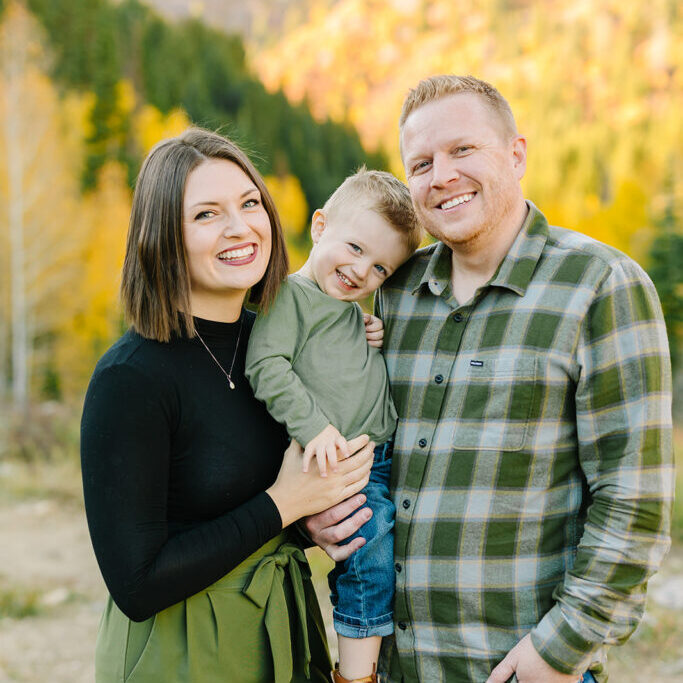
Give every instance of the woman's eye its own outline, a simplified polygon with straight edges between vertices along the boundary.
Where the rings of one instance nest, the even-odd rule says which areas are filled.
[[[360,247],[357,245],[353,243],[349,243],[350,248],[354,251],[354,252],[359,253],[362,251]]]
[[[203,220],[203,219],[212,217],[216,213],[207,209],[206,211],[202,211],[198,213],[195,217],[195,220]]]
[[[259,205],[261,201],[255,198],[252,198],[247,200],[243,203],[244,208],[253,208]]]

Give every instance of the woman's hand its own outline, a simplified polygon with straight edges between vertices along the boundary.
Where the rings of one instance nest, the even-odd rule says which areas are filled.
[[[373,457],[374,443],[370,442],[366,434],[348,441],[349,450],[353,455],[339,462],[336,471],[332,471],[324,478],[320,476],[317,465],[313,465],[308,472],[301,472],[302,449],[297,442],[293,441],[285,452],[283,462],[276,481],[266,492],[272,498],[280,513],[282,520],[283,528],[303,517],[323,511],[359,492],[368,483]]]

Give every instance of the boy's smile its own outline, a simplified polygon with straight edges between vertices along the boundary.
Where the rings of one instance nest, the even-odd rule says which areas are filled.
[[[338,209],[329,220],[319,209],[314,213],[311,231],[314,244],[307,262],[300,272],[316,282],[323,292],[339,300],[356,301],[364,299],[373,293],[411,254],[402,236],[389,222],[373,209],[361,205],[353,207]]]

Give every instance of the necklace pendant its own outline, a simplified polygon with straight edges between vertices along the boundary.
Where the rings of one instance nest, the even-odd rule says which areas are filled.
[[[231,379],[231,378],[228,377],[229,385],[230,389],[233,390],[235,389],[235,385]]]

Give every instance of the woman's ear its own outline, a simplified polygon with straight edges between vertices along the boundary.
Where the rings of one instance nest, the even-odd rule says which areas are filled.
[[[325,229],[326,225],[326,218],[324,213],[320,209],[316,209],[312,217],[311,226],[311,235],[313,243],[317,244]]]

